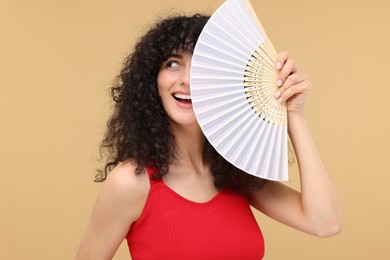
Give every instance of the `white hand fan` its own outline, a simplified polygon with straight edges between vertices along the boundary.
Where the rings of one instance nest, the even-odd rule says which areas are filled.
[[[288,180],[288,156],[287,113],[285,104],[281,104],[273,97],[278,88],[276,84],[277,71],[274,64],[276,53],[271,43],[268,39],[251,5],[248,0],[228,0],[212,15],[200,35],[193,54],[191,69],[191,97],[195,114],[203,132],[213,147],[228,161],[238,168],[248,173],[265,179],[283,181]]]

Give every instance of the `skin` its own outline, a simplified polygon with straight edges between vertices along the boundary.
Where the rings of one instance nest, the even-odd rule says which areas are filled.
[[[280,222],[307,233],[322,237],[332,236],[340,232],[343,225],[343,219],[335,190],[313,141],[304,112],[304,105],[309,92],[312,86],[307,77],[299,72],[295,62],[289,57],[287,52],[282,52],[277,55],[275,66],[279,71],[277,82],[280,86],[279,91],[274,97],[281,102],[286,102],[288,111],[289,133],[297,158],[300,174],[301,190],[297,191],[277,182],[267,182],[262,189],[250,191],[248,196],[250,204],[263,213]],[[170,119],[170,130],[174,133],[178,149],[178,158],[170,167],[169,173],[163,179],[164,183],[180,195],[190,200],[198,202],[205,202],[213,198],[219,192],[213,184],[211,172],[202,159],[201,146],[205,138],[196,120],[192,106],[178,102],[174,97],[175,94],[189,95],[189,74],[191,63],[191,53],[180,53],[171,57],[162,64],[157,78],[159,93],[162,99],[163,105]],[[147,198],[150,186],[147,174],[135,175],[135,165],[129,160],[118,165],[108,176],[101,189],[75,259],[111,259],[121,243],[126,236],[131,224],[137,220],[141,214]]]
[[[322,237],[328,237],[339,233],[342,229],[343,223],[343,219],[339,203],[336,192],[325,167],[315,145],[304,114],[304,105],[312,85],[306,76],[300,73],[294,61],[288,57],[288,52],[280,52],[277,57],[276,67],[281,67],[278,78],[283,82],[276,97],[281,102],[286,102],[288,114],[288,130],[296,155],[299,167],[301,191],[299,192],[277,182],[268,182],[262,190],[251,191],[249,198],[252,206],[274,219],[280,222],[307,233]]]

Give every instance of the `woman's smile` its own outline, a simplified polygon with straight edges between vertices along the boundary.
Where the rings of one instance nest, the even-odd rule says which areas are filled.
[[[160,68],[157,79],[158,87],[158,91],[162,101],[165,110],[171,121],[181,124],[190,124],[197,123],[193,109],[190,91],[190,71],[192,56],[192,54],[188,52],[182,52],[174,52],[167,60],[163,62]]]
[[[177,102],[178,106],[182,107],[183,108],[192,108],[192,102],[190,94],[174,93],[173,96],[174,98]]]

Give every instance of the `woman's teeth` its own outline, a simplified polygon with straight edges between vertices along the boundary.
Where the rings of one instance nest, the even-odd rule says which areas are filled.
[[[191,100],[191,96],[190,95],[180,94],[174,94],[173,96],[177,99]]]

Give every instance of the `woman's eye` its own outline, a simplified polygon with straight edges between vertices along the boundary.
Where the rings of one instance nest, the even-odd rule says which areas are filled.
[[[172,68],[178,68],[180,66],[178,62],[176,61],[168,61],[167,63],[167,67]]]

